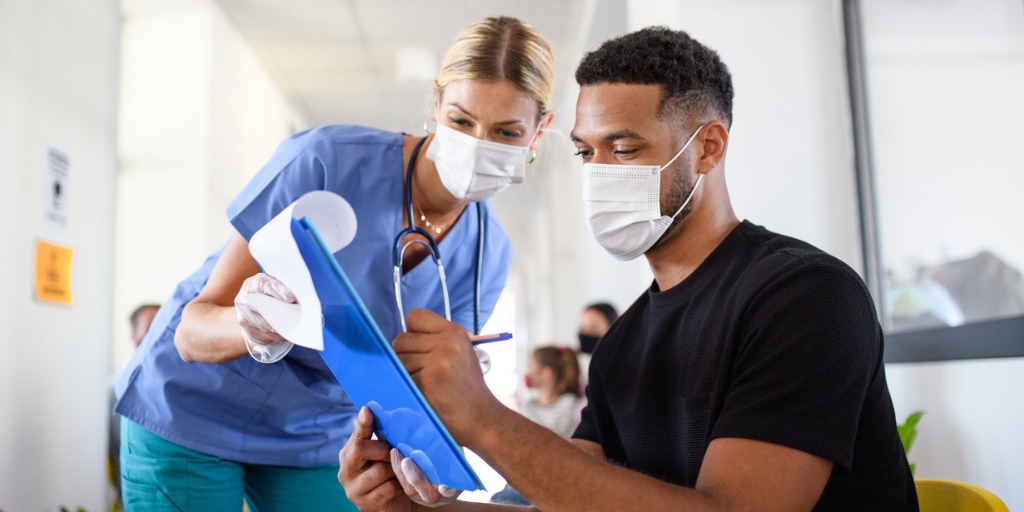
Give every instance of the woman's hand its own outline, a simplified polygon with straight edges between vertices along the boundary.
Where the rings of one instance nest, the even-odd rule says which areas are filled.
[[[263,363],[273,363],[283,358],[294,345],[276,331],[257,310],[249,297],[254,294],[260,294],[285,303],[294,304],[298,301],[293,293],[283,283],[264,273],[259,273],[245,279],[234,301],[237,316],[248,351],[256,361]]]
[[[353,432],[339,454],[340,469],[338,475],[339,482],[344,489],[349,500],[362,511],[409,512],[413,509],[413,505],[396,476],[389,453],[390,447],[386,442],[371,439],[373,422],[373,415],[367,407],[362,407],[357,415]]]

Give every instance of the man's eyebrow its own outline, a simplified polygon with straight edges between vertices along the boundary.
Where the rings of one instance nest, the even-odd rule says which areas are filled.
[[[627,129],[623,129],[618,131],[610,133],[604,137],[604,140],[609,141],[614,141],[627,138],[631,139],[635,139],[644,140],[644,138],[637,133],[631,130]]]
[[[627,129],[623,129],[608,134],[603,137],[603,140],[608,141],[614,141],[622,139],[633,139],[644,140],[646,139],[634,131]],[[575,143],[582,143],[585,142],[572,132],[570,132],[570,140]]]

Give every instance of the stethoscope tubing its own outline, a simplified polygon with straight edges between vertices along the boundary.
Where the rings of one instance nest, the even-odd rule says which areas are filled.
[[[392,246],[393,278],[397,308],[403,333],[407,328],[401,294],[402,263],[405,250],[413,244],[419,244],[426,248],[431,258],[437,266],[444,301],[445,319],[451,320],[450,301],[445,272],[437,242],[426,230],[415,226],[411,192],[412,175],[415,162],[426,138],[422,138],[416,145],[411,155],[406,174],[405,187],[405,206],[409,226],[399,231]],[[480,298],[484,240],[486,235],[481,202],[476,202],[478,229],[477,252],[474,271],[474,310],[473,314],[474,334],[480,334]],[[403,243],[403,239],[410,235],[419,235],[426,240],[416,239]]]

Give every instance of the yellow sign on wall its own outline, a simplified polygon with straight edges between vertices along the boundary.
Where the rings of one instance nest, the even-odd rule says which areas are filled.
[[[36,244],[35,273],[35,296],[37,300],[72,306],[74,304],[71,285],[71,273],[73,264],[74,250],[68,247],[61,246],[38,240]]]

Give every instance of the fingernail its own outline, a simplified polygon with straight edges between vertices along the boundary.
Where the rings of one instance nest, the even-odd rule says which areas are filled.
[[[411,482],[415,479],[415,475],[413,463],[411,459],[406,458],[401,461],[401,468],[407,479]]]

